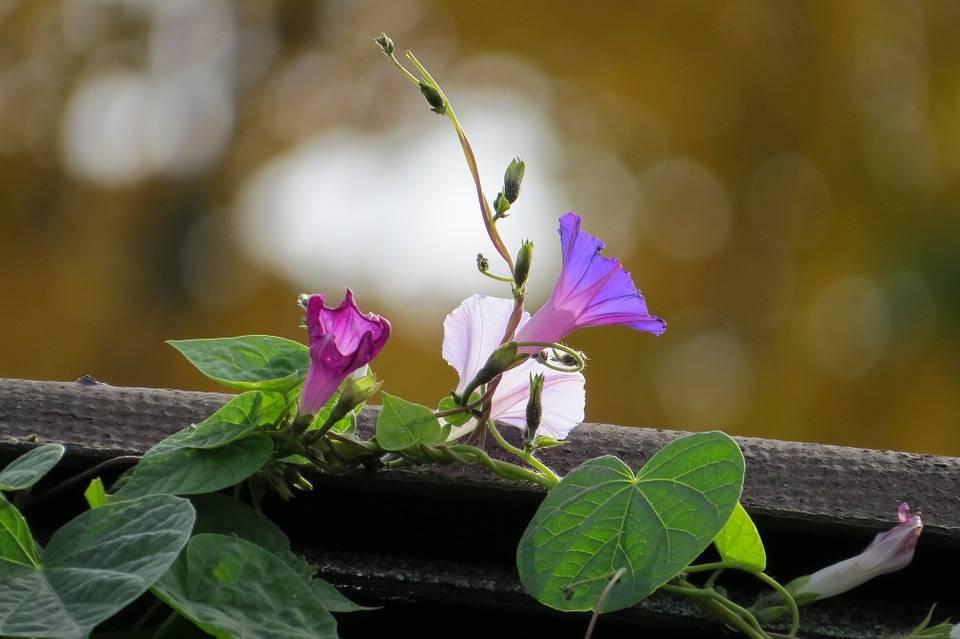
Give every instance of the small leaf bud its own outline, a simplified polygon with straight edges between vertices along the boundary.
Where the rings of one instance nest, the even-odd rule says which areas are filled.
[[[374,39],[376,43],[380,46],[384,54],[388,56],[392,55],[395,50],[394,42],[388,37],[386,33],[380,32]]]
[[[534,251],[534,243],[525,239],[522,244],[516,258],[516,262],[514,270],[514,281],[517,288],[522,290],[528,278],[532,262]]]
[[[504,195],[503,192],[499,192],[494,201],[494,209],[497,215],[497,217],[502,218],[508,217],[507,211],[510,209],[510,203]]]
[[[461,395],[461,405],[465,405],[468,399],[477,388],[492,381],[516,362],[518,358],[518,348],[516,342],[511,341],[498,347],[488,358],[486,362],[463,391]]]
[[[504,185],[503,194],[507,201],[512,204],[517,200],[525,170],[525,163],[519,158],[515,158],[509,164],[504,175]]]
[[[422,93],[431,107],[431,110],[438,114],[443,115],[446,113],[446,106],[444,98],[436,88],[429,84],[420,80],[419,87]]]
[[[524,441],[527,446],[531,446],[535,440],[537,430],[541,422],[543,410],[542,409],[542,395],[544,379],[544,374],[531,374],[530,379],[530,393],[526,407],[526,429],[524,432]]]

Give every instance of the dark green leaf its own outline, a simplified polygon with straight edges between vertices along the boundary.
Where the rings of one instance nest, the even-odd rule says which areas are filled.
[[[241,394],[231,400],[212,415],[192,429],[180,442],[182,447],[208,449],[220,447],[233,442],[244,437],[261,426],[275,423],[282,417],[286,409],[283,395],[258,391],[250,391]]]
[[[225,495],[215,493],[195,496],[191,498],[197,511],[197,521],[193,534],[212,533],[237,536],[254,543],[272,552],[282,552],[289,551],[290,545],[285,533],[269,519],[246,505]]]
[[[0,560],[0,635],[7,637],[43,637],[57,639],[80,639],[87,636],[95,625],[111,616],[141,595],[167,571],[187,542],[194,522],[194,510],[188,501],[168,495],[155,495],[140,499],[118,502],[85,512],[69,522],[55,533],[44,551],[41,566],[29,566]]]
[[[754,523],[745,509],[738,501],[732,514],[714,541],[719,552],[724,560],[744,564],[762,571],[766,569],[766,553],[760,535]]]
[[[205,631],[219,638],[255,637],[259,639],[336,639],[336,622],[310,587],[281,559],[257,545],[239,538],[213,534],[195,535],[187,546],[184,561],[178,561],[168,573],[154,585],[153,592]]]
[[[443,417],[442,419],[448,424],[452,426],[460,426],[469,421],[473,417],[467,412],[462,412]],[[455,400],[451,396],[446,396],[439,402],[438,411],[444,411],[451,410],[459,406]]]
[[[0,493],[0,559],[31,567],[40,565],[39,551],[28,525],[17,508],[10,504]]]
[[[441,444],[445,438],[445,431],[431,410],[424,406],[411,403],[386,393],[382,393],[383,404],[376,427],[376,437],[379,444],[384,450],[393,451],[403,450],[421,444]]]
[[[252,335],[232,338],[173,340],[167,342],[179,351],[197,368],[208,377],[229,387],[245,390],[269,390],[286,392],[303,380],[310,365],[309,349],[300,343],[278,337],[262,335]]]
[[[314,576],[317,570],[301,556],[290,551],[289,541],[283,531],[267,518],[257,513],[248,506],[221,494],[196,495],[192,500],[197,510],[197,522],[193,534],[212,533],[235,536],[254,543],[281,559],[308,584],[327,610],[334,612],[351,612],[371,609],[354,603],[341,594],[329,583]]]
[[[125,499],[150,494],[164,494],[187,495],[213,492],[233,485],[249,477],[269,462],[273,453],[273,442],[267,435],[254,434],[221,447],[212,449],[186,448],[178,446],[187,431],[182,431],[160,443],[145,455],[135,468],[132,476],[115,494]]]
[[[601,611],[613,611],[634,605],[684,569],[712,541],[732,513],[742,490],[744,467],[742,454],[733,439],[721,432],[696,434],[676,440],[663,448],[636,474],[617,457],[607,456],[588,461],[571,472],[545,498],[519,543],[517,561],[520,578],[527,592],[546,605],[563,610],[583,611],[593,609],[611,574],[622,568],[626,571],[611,590]]]
[[[64,453],[64,448],[61,444],[50,443],[38,446],[13,461],[0,472],[0,491],[16,491],[28,488],[41,479],[60,459]]]

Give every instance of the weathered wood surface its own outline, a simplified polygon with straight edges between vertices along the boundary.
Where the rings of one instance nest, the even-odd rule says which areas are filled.
[[[743,502],[752,513],[789,525],[797,521],[880,529],[891,525],[898,501],[907,501],[924,512],[925,539],[960,547],[960,458],[738,437],[746,459],[747,473]],[[0,447],[25,445],[31,436],[66,444],[74,456],[102,457],[143,452],[160,439],[208,416],[232,396],[225,394],[95,385],[72,382],[46,382],[0,379]],[[615,454],[636,468],[667,442],[682,434],[677,431],[584,423],[573,432],[568,445],[544,451],[543,460],[563,474],[586,460],[604,454]],[[380,474],[384,481],[398,480],[458,485],[467,484],[495,490],[537,494],[540,489],[499,480],[480,468],[456,466],[435,466]],[[366,408],[361,418],[360,431],[372,432],[378,408]]]

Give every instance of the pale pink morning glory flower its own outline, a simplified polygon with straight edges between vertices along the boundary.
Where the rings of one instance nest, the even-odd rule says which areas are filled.
[[[526,404],[529,397],[530,373],[541,373],[545,376],[542,395],[543,417],[537,433],[559,439],[565,438],[572,429],[584,420],[585,382],[583,374],[556,371],[532,360],[528,361],[504,373],[493,397],[490,418],[521,428],[526,426]],[[444,320],[443,358],[459,373],[458,393],[463,391],[501,342],[514,307],[514,300],[485,296],[477,294],[467,299]],[[524,312],[519,325],[521,329],[530,319],[529,313]]]
[[[634,284],[630,275],[617,259],[600,255],[605,243],[580,229],[582,218],[571,212],[561,217],[559,230],[562,248],[562,269],[555,287],[547,301],[517,333],[516,341],[558,342],[577,329],[591,326],[624,325],[634,329],[659,335],[667,329],[665,321],[649,313],[643,296]],[[526,352],[536,352],[539,348],[527,347]]]
[[[822,569],[806,577],[802,577],[787,585],[792,595],[796,598],[807,596],[809,601],[827,598],[846,592],[877,576],[899,570],[907,566],[913,558],[915,547],[923,526],[920,515],[912,512],[906,503],[901,503],[898,510],[899,524],[891,530],[878,534],[866,549],[858,555]]]
[[[309,337],[311,363],[302,389],[300,412],[304,414],[313,414],[319,411],[334,394],[347,376],[366,365],[380,352],[390,335],[391,327],[387,320],[375,314],[363,314],[355,303],[352,291],[348,288],[343,302],[337,308],[326,308],[324,296],[317,294],[309,296],[306,305],[306,321]]]

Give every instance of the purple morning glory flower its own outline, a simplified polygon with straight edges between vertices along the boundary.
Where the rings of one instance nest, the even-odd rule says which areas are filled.
[[[560,231],[562,250],[562,269],[554,289],[547,301],[517,333],[516,341],[558,342],[579,328],[608,325],[624,325],[634,329],[659,335],[667,329],[665,321],[649,313],[643,296],[634,284],[629,274],[617,259],[600,255],[605,243],[580,229],[582,219],[572,212],[560,217]],[[539,348],[527,347],[527,351],[536,352]]]
[[[306,320],[309,336],[311,362],[302,391],[300,410],[302,414],[313,414],[319,411],[334,394],[347,376],[370,362],[380,352],[390,335],[391,325],[386,319],[374,314],[363,314],[355,303],[352,292],[348,287],[343,301],[338,308],[326,308],[324,296],[319,294],[311,295],[306,302]]]

